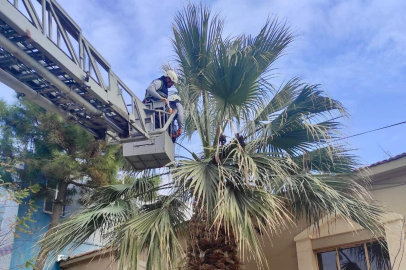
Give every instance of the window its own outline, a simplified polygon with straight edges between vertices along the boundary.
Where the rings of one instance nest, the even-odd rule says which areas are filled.
[[[0,188],[0,231],[2,228],[2,224],[4,219],[4,215],[5,213],[8,195],[5,189],[4,188]]]
[[[0,206],[0,230],[2,229],[2,225],[4,218],[5,210],[5,206],[1,205]]]
[[[55,189],[47,189],[47,195],[44,200],[44,203],[43,212],[50,214],[52,214],[53,207],[53,203],[54,201],[57,197],[57,190]]]
[[[52,189],[48,188],[46,197],[44,199],[43,212],[45,213],[52,214],[53,210],[53,204],[56,199],[58,194],[58,190],[56,189]],[[61,217],[64,217],[65,215],[65,205],[62,210]]]
[[[383,246],[381,243],[377,242],[371,242],[373,243],[368,243],[366,244],[368,257],[369,258],[370,266],[370,270],[391,269],[390,259],[388,250],[385,242]]]
[[[7,203],[8,195],[6,189],[2,188],[0,188],[0,205],[6,205]]]
[[[344,247],[338,247],[334,249],[317,253],[317,258],[319,270],[390,270],[391,268],[389,255],[386,243],[383,241],[379,242],[375,241],[373,242],[365,243],[343,248]]]
[[[338,269],[337,265],[336,252],[335,250],[326,252],[318,253],[317,256],[319,268],[319,270],[336,270]]]

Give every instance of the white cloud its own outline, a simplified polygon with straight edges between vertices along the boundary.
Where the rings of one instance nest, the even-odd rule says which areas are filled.
[[[93,0],[89,1],[73,0],[59,0],[60,3],[81,27],[86,37],[111,65],[114,72],[139,96],[143,95],[145,89],[150,82],[161,74],[161,64],[171,60],[172,50],[170,42],[172,18],[179,6],[170,1],[137,1],[123,0],[111,2],[106,2]]]
[[[282,59],[278,66],[283,67],[280,71],[283,76],[299,75],[313,82],[333,85],[338,81],[355,79],[366,82],[375,72],[367,67],[379,60],[383,65],[388,65],[397,54],[406,52],[404,49],[406,37],[400,33],[402,28],[395,25],[404,23],[402,9],[397,5],[379,1],[347,1],[331,2],[319,0],[302,1],[298,0],[288,1],[277,0],[271,1],[219,0],[212,3],[213,11],[219,12],[226,17],[226,34],[237,34],[244,32],[256,34],[269,16],[277,15],[282,21],[286,20],[298,36],[288,51],[289,55]],[[172,17],[181,6],[175,1],[150,1],[146,2],[127,0],[122,0],[107,4],[100,1],[60,0],[61,4],[81,26],[87,38],[111,64],[115,72],[122,78],[128,78],[137,89],[132,89],[138,94],[142,94],[147,84],[160,74],[160,65],[171,60],[173,54],[170,42]],[[318,51],[323,50],[336,50],[329,55],[329,61],[320,62],[320,57],[325,57],[326,51]],[[338,43],[343,47],[341,52],[337,52]],[[377,54],[373,59],[365,53]],[[395,65],[404,65],[404,58]],[[360,78],[357,74],[367,74]],[[313,54],[313,60],[308,56]]]
[[[226,19],[226,34],[239,34],[244,32],[256,35],[268,16],[278,16],[281,21],[287,21],[297,36],[295,41],[288,50],[288,54],[277,63],[282,79],[298,76],[312,83],[321,83],[333,96],[342,100],[356,120],[357,128],[367,129],[367,123],[360,123],[365,115],[387,114],[387,120],[392,115],[404,114],[406,108],[395,108],[385,107],[377,111],[372,101],[374,97],[384,99],[404,100],[406,96],[404,89],[406,85],[406,36],[404,32],[406,28],[406,0],[344,0],[336,1],[312,0],[209,0],[214,12],[220,12]],[[117,75],[141,98],[147,85],[161,73],[160,68],[162,63],[172,60],[173,53],[169,38],[172,34],[171,29],[174,14],[182,7],[182,2],[173,0],[157,1],[122,0],[113,1],[91,0],[57,0],[83,30],[85,36],[111,65]],[[0,87],[0,98],[6,94],[5,87]],[[377,120],[375,124],[379,126],[384,125],[383,120]]]

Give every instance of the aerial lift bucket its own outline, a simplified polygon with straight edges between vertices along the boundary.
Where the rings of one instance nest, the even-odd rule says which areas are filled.
[[[136,170],[141,170],[149,168],[156,168],[165,166],[169,163],[174,161],[174,145],[168,133],[166,131],[160,135],[156,137],[140,141],[127,143],[123,143],[123,155],[132,165]]]
[[[165,104],[161,101],[155,101],[151,100],[148,104],[137,104],[137,108],[143,108],[143,110],[139,110],[134,114],[136,122],[142,121],[151,137],[146,139],[141,137],[141,140],[136,140],[138,134],[136,130],[130,132],[130,136],[136,141],[125,143],[126,140],[123,140],[123,155],[133,166],[137,170],[141,170],[151,168],[163,167],[174,161],[174,144],[171,137],[172,124],[175,114],[167,114]]]

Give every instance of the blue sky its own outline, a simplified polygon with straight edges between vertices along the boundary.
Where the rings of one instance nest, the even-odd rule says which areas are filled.
[[[345,122],[347,135],[355,134],[406,120],[406,36],[404,32],[406,28],[406,1],[400,0],[339,1],[313,0],[212,0],[205,2],[227,19],[225,34],[236,35],[242,32],[256,34],[269,16],[278,16],[280,20],[288,22],[296,35],[296,39],[286,54],[276,65],[279,78],[274,82],[279,82],[297,76],[306,82],[313,84],[321,84],[330,96],[341,101],[352,117]],[[173,60],[173,53],[170,43],[172,17],[182,6],[181,2],[172,0],[158,1],[123,0],[112,1],[102,0],[58,0],[61,5],[79,25],[88,39],[111,65],[114,71],[139,97],[143,96],[146,87],[152,79],[159,77],[161,64]],[[369,164],[406,151],[404,140],[406,132],[406,124],[356,137],[348,140],[350,148],[354,149],[362,164]],[[0,83],[0,97],[12,103],[14,92]]]

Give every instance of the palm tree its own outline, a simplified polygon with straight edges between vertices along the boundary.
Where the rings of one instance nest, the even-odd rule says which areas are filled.
[[[59,225],[56,232],[42,241],[43,245],[55,255],[70,244],[79,245],[96,230],[100,230],[106,242],[116,253],[121,268],[136,269],[141,256],[147,261],[147,269],[172,269],[178,265],[188,269],[241,269],[240,257],[249,252],[258,262],[259,268],[267,266],[261,246],[261,237],[270,237],[298,220],[305,220],[310,224],[318,224],[319,220],[328,213],[339,214],[347,220],[356,222],[373,232],[380,230],[378,220],[381,212],[364,187],[366,180],[353,172],[357,165],[356,158],[334,140],[340,136],[339,118],[347,115],[342,105],[325,94],[318,85],[311,85],[294,78],[277,88],[272,83],[274,64],[294,39],[290,28],[276,19],[268,19],[257,36],[245,35],[223,38],[224,21],[217,15],[213,16],[209,8],[202,5],[189,4],[175,16],[173,45],[181,78],[177,89],[184,103],[186,114],[184,139],[189,139],[194,144],[200,144],[201,151],[192,151],[182,143],[185,154],[166,170],[170,180],[164,185],[151,184],[151,176],[141,175],[132,184],[108,186],[95,191],[82,213]],[[187,248],[181,248],[180,238],[187,238]],[[151,196],[162,189],[168,189],[165,195]]]

